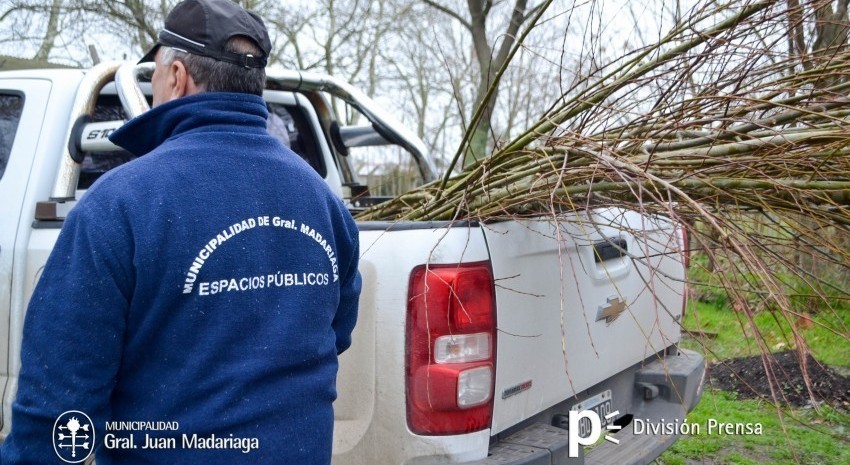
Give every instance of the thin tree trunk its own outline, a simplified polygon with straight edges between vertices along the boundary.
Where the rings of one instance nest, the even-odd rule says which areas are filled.
[[[488,43],[486,29],[486,20],[493,2],[489,0],[468,0],[468,5],[471,16],[470,24],[474,47],[480,71],[480,76],[473,107],[473,112],[482,104],[486,105],[481,121],[474,129],[473,135],[464,158],[464,167],[487,155],[490,144],[495,143],[491,120],[499,91],[491,93],[489,100],[485,103],[484,99],[496,73],[505,64],[508,55],[515,42],[516,36],[522,24],[526,18],[527,0],[517,0],[514,6],[508,28],[501,37],[502,41],[494,57],[494,47]]]
[[[42,61],[47,61],[50,53],[54,47],[56,39],[59,33],[58,27],[60,10],[62,6],[63,0],[53,0],[50,8],[46,31],[40,47],[34,57],[35,60]]]

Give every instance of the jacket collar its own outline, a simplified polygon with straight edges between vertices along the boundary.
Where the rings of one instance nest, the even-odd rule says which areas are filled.
[[[268,111],[262,98],[256,95],[240,93],[208,92],[185,97],[159,105],[126,123],[108,137],[112,142],[137,156],[143,155],[151,151],[168,139],[181,134],[200,131],[232,132],[266,134]]]

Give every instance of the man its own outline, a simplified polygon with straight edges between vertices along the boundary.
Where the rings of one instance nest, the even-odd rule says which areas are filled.
[[[11,434],[2,446],[2,463],[60,463],[82,461],[94,445],[97,464],[305,464],[330,462],[337,355],[350,345],[360,287],[357,228],[347,210],[309,166],[266,131],[267,110],[262,98],[264,69],[271,45],[262,19],[227,0],[185,0],[168,15],[156,46],[143,60],[156,60],[152,83],[154,108],[116,131],[111,140],[141,157],[102,176],[70,213],[31,300],[25,323],[20,378]]]

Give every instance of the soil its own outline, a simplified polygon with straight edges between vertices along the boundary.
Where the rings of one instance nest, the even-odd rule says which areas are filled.
[[[769,379],[773,380],[773,385],[779,400],[783,403],[799,407],[812,405],[812,396],[819,405],[822,401],[835,408],[850,409],[850,376],[845,376],[824,365],[807,355],[805,367],[811,384],[811,397],[807,389],[799,353],[795,351],[786,351],[768,355],[767,359],[769,370],[766,375],[764,360],[761,355],[731,359],[714,363],[709,366],[708,380],[713,387],[738,393],[739,398],[757,398],[773,400]]]

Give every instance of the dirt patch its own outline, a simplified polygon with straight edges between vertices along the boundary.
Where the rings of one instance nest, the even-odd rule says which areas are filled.
[[[787,351],[771,354],[767,357],[768,371],[765,370],[765,360],[760,356],[743,357],[713,363],[709,367],[709,382],[713,387],[738,393],[741,398],[751,398],[773,399],[769,380],[773,380],[773,388],[782,402],[795,406],[806,406],[812,404],[812,400],[806,387],[806,383],[801,366],[799,353],[795,351]],[[841,375],[831,368],[821,364],[808,354],[805,365],[811,385],[813,396],[816,402],[824,402],[836,408],[850,409],[850,377]]]

